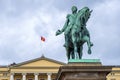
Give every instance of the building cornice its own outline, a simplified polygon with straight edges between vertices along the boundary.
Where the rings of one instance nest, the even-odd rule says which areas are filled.
[[[59,69],[59,67],[45,67],[47,66],[39,67],[31,67],[27,66],[29,67],[11,67],[11,69]]]
[[[18,67],[22,65],[26,64],[40,60],[46,60],[57,63],[63,65],[67,64],[65,63],[51,59],[43,56],[40,57],[35,59],[34,59],[23,62],[10,66],[10,68],[14,67]]]

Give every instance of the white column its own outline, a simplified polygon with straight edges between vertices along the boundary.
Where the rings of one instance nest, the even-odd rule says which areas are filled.
[[[26,73],[22,73],[22,80],[26,80]]]
[[[51,80],[51,77],[52,73],[47,73],[48,79],[49,80]]]
[[[14,80],[14,73],[11,73],[10,76],[10,80]]]
[[[38,77],[39,73],[34,73],[35,77],[35,80],[38,80]]]

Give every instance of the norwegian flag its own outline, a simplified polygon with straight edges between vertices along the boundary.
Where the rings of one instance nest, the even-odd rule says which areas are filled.
[[[42,35],[41,37],[41,41],[45,42],[45,39]]]

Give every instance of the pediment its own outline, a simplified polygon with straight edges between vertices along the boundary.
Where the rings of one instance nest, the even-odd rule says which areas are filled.
[[[66,64],[55,60],[44,57],[41,57],[39,58],[27,61],[14,65],[13,67],[59,67],[63,65],[64,65]]]

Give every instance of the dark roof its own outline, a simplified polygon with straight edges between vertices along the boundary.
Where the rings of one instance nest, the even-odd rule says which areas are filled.
[[[46,60],[57,63],[63,65],[67,64],[59,61],[58,61],[48,58],[43,55],[41,57],[34,59],[23,62],[13,65],[10,66],[12,67],[16,67],[29,63],[34,62],[40,60]]]

